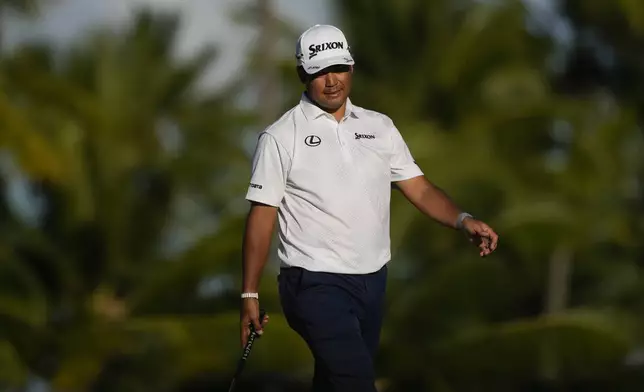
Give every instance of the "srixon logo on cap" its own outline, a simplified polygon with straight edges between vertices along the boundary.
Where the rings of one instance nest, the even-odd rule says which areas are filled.
[[[324,42],[326,43],[319,44],[317,45],[313,44],[309,46],[309,60],[314,57],[320,52],[327,50],[336,49],[344,49],[344,43],[342,42]]]

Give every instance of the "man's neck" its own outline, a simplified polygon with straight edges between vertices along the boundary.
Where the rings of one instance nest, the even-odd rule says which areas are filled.
[[[328,113],[332,114],[337,121],[338,122],[342,122],[340,121],[344,118],[346,111],[346,100],[342,105],[341,107],[334,111],[330,111],[326,110]]]
[[[346,99],[339,109],[333,110],[328,109],[321,106],[314,100],[308,95],[308,92],[305,92],[306,95],[309,100],[309,101],[322,110],[330,114],[339,122],[344,118],[346,111],[347,102]]]

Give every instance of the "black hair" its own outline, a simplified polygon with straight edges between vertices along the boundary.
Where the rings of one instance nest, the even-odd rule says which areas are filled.
[[[353,70],[353,66],[343,65],[339,64],[327,68],[317,73],[312,75],[307,73],[304,69],[303,66],[297,66],[297,72],[299,79],[301,83],[306,84],[309,82],[318,74],[325,72],[325,70],[336,69],[338,68],[345,69],[346,66],[346,71],[351,71]]]
[[[297,72],[299,79],[302,82],[300,83],[306,84],[310,81],[311,77],[304,69],[303,66],[297,66]]]

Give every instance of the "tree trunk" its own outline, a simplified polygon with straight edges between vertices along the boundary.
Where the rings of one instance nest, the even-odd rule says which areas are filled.
[[[547,316],[557,314],[563,312],[567,308],[569,296],[570,284],[570,278],[572,271],[573,252],[571,248],[565,245],[560,245],[552,252],[549,262],[549,267],[544,308],[544,314]],[[551,338],[544,340],[542,356],[542,377],[548,382],[554,382],[558,379],[559,367],[557,351],[557,342]]]
[[[570,277],[572,269],[572,262],[573,254],[571,250],[568,246],[559,246],[554,251],[551,256],[549,264],[549,270],[548,281],[546,291],[547,294],[545,308],[546,314],[554,314],[562,312],[566,309],[568,302]]]

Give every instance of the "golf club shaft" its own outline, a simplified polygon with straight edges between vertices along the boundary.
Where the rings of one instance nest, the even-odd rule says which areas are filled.
[[[249,355],[256,336],[256,332],[252,331],[246,344],[244,348],[242,356],[239,361],[233,378],[230,386],[228,392],[233,392],[236,384],[237,378],[240,376],[245,364],[246,360]]]

